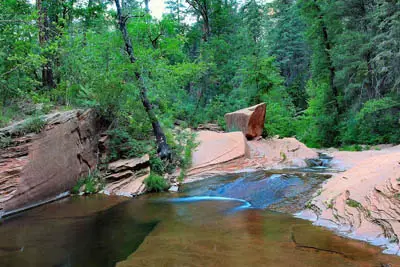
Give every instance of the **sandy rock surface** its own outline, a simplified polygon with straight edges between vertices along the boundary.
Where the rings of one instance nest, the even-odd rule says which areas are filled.
[[[188,175],[185,179],[185,183],[201,179],[217,174],[266,169],[277,169],[297,167],[306,167],[306,159],[318,157],[318,153],[298,141],[294,138],[282,138],[284,139],[273,138],[266,140],[262,139],[247,141],[242,132],[223,133],[219,133],[208,131],[200,131],[196,139],[199,145],[193,154],[192,161],[192,168],[189,170]]]
[[[376,151],[348,152],[337,151],[332,153],[334,157],[334,165],[343,168],[350,166],[348,170],[334,175],[323,187],[310,203],[310,209],[297,214],[301,217],[311,219],[318,224],[333,228],[348,236],[367,241],[377,245],[383,245],[388,253],[400,254],[398,243],[400,234],[400,145]]]
[[[346,170],[352,167],[369,158],[380,155],[384,155],[393,153],[400,152],[400,145],[395,146],[387,145],[380,145],[378,150],[371,150],[355,152],[349,151],[339,151],[335,149],[334,150],[322,151],[329,153],[333,158],[331,164],[332,168],[340,170]]]
[[[199,144],[193,153],[192,158],[192,166],[189,172],[189,176],[211,170],[224,163],[242,158],[248,157],[249,153],[246,139],[242,132],[220,133],[209,131],[199,131],[196,140]]]

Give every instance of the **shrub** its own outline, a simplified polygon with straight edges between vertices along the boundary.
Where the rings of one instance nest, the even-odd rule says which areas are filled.
[[[168,187],[168,185],[166,181],[162,176],[152,173],[151,173],[149,177],[144,180],[145,186],[146,184],[147,191],[152,192],[160,192],[165,191]]]
[[[153,172],[161,175],[165,173],[167,168],[167,162],[160,159],[157,154],[155,150],[154,149],[150,155],[150,167]]]
[[[380,99],[375,99],[365,102],[359,112],[355,114],[349,113],[341,125],[340,130],[340,141],[345,144],[370,144],[393,143],[400,143],[399,119],[400,103],[397,99],[389,97],[384,97]]]
[[[39,116],[35,116],[27,119],[23,123],[18,129],[16,133],[16,135],[21,136],[30,133],[40,133],[46,124],[46,122],[43,118]]]
[[[348,199],[346,202],[347,205],[354,208],[360,208],[362,206],[361,203],[357,202],[357,201],[352,199]]]
[[[97,170],[95,170],[87,175],[87,176],[82,177],[78,180],[76,185],[72,188],[71,193],[76,194],[80,193],[81,186],[85,186],[83,192],[83,193],[88,194],[92,194],[96,193],[104,187],[104,182],[103,182],[99,173]]]
[[[10,136],[3,134],[5,133],[0,133],[0,149],[3,149],[11,145],[12,142],[12,138]]]
[[[129,133],[123,129],[118,128],[108,131],[108,134],[110,138],[109,147],[109,151],[108,160],[111,161],[122,158],[141,157],[145,152],[145,146],[144,142],[133,139]]]

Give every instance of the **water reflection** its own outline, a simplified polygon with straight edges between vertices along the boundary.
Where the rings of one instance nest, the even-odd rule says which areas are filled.
[[[294,218],[288,215],[256,209],[236,209],[248,204],[246,202],[224,198],[199,198],[167,199],[164,194],[159,197],[147,197],[121,202],[117,199],[112,204],[108,198],[91,197],[70,199],[40,207],[6,220],[0,227],[0,266],[94,266],[98,267],[109,266],[263,266],[376,266],[389,263],[393,266],[400,266],[399,258],[380,254],[380,250],[367,244],[343,238],[321,228],[312,226],[309,222]]]

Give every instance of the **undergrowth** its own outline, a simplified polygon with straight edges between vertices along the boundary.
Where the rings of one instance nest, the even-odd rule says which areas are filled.
[[[82,177],[78,180],[76,185],[72,188],[71,193],[74,194],[78,194],[81,192],[80,191],[86,194],[92,194],[96,193],[102,189],[104,188],[104,182],[103,182],[99,173],[97,170],[95,170],[87,175]]]
[[[161,176],[154,173],[151,173],[149,177],[144,180],[145,185],[148,192],[160,192],[164,191],[168,189],[168,185],[165,179]]]

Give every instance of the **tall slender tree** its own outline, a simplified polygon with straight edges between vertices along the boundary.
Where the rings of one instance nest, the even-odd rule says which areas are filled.
[[[147,89],[142,76],[140,72],[136,70],[134,74],[139,88],[141,101],[148,115],[152,125],[158,148],[157,151],[161,159],[165,159],[170,158],[171,154],[170,149],[167,143],[166,137],[160,124],[154,112],[152,105],[149,100],[147,94]],[[134,51],[131,39],[129,36],[127,28],[127,23],[129,16],[124,14],[119,0],[114,0],[117,12],[117,16],[119,29],[122,35],[125,45],[125,50],[129,58],[130,63],[134,64],[138,61],[134,54]]]
[[[39,28],[39,44],[44,50],[51,40],[50,26],[50,20],[48,15],[49,3],[47,0],[37,0],[36,5],[38,13],[38,22],[37,24]],[[54,80],[53,67],[53,63],[48,54],[46,58],[46,63],[42,67],[42,86],[45,88],[55,88],[56,84]]]

